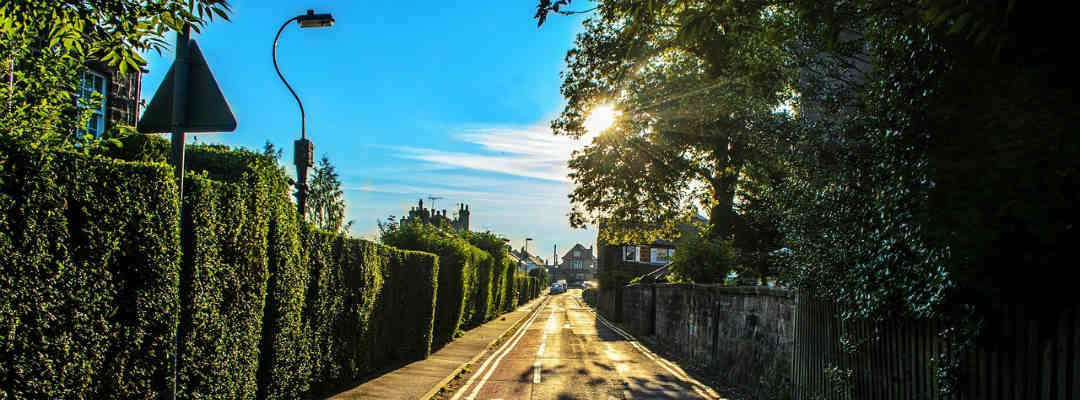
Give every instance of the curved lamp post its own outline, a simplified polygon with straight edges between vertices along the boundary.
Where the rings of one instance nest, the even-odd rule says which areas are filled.
[[[529,272],[527,267],[529,259],[528,252],[528,243],[534,239],[532,238],[526,238],[524,243],[524,247],[523,256],[525,258],[526,272]]]
[[[294,161],[297,172],[297,196],[298,212],[301,219],[305,218],[306,200],[308,190],[307,181],[308,168],[313,166],[314,152],[312,143],[306,139],[306,117],[303,105],[297,94],[281,73],[278,67],[276,56],[277,43],[281,33],[292,21],[297,21],[301,28],[331,27],[335,21],[331,14],[315,14],[313,10],[307,10],[306,14],[299,15],[286,21],[278,31],[274,39],[272,55],[274,68],[277,74],[296,100],[300,109],[302,129],[300,139],[294,142]]]

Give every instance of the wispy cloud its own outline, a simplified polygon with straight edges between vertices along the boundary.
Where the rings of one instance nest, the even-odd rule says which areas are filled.
[[[547,127],[537,125],[523,128],[494,127],[474,129],[467,129],[455,135],[459,140],[480,146],[475,152],[451,151],[412,147],[397,147],[398,156],[446,166],[499,173],[558,182],[569,182],[567,165],[567,161],[573,151],[582,147],[586,140],[576,140],[566,137],[553,135]]]

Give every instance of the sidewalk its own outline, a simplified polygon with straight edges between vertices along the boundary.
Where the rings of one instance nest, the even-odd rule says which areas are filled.
[[[464,366],[473,362],[490,346],[532,312],[546,296],[545,292],[539,297],[516,309],[469,331],[430,356],[426,359],[414,362],[331,397],[329,399],[427,399],[436,394],[440,388],[454,378]]]

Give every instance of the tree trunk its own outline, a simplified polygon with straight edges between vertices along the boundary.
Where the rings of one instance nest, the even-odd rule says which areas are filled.
[[[716,238],[732,239],[737,217],[734,211],[733,204],[736,186],[742,158],[738,153],[739,150],[728,135],[727,140],[720,140],[715,149],[715,172],[711,184],[713,205],[710,211],[709,222],[710,228],[709,237]]]

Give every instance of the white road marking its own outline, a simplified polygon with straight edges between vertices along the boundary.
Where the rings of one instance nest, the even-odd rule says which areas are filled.
[[[538,359],[534,362],[533,368],[534,374],[533,379],[533,383],[536,384],[542,383],[541,382],[540,374],[542,365],[540,360]]]
[[[544,351],[546,343],[542,343],[541,344],[537,352],[537,356],[541,356]]]
[[[676,377],[691,384],[691,388],[700,396],[711,399],[720,397],[712,389],[687,375],[677,366],[661,357],[657,356],[645,347],[639,344],[636,338],[607,320],[599,314],[589,310],[597,319],[606,326],[625,338],[636,349],[648,358],[654,361],[664,369]]]
[[[524,335],[528,328],[539,314],[538,312],[532,315],[511,337],[494,353],[489,357],[461,388],[454,395],[450,400],[458,400],[466,393],[467,389],[475,380],[479,375],[485,371],[491,361],[498,358],[481,380],[475,388],[473,392],[468,398],[474,399],[479,390],[490,376],[501,359]]]

